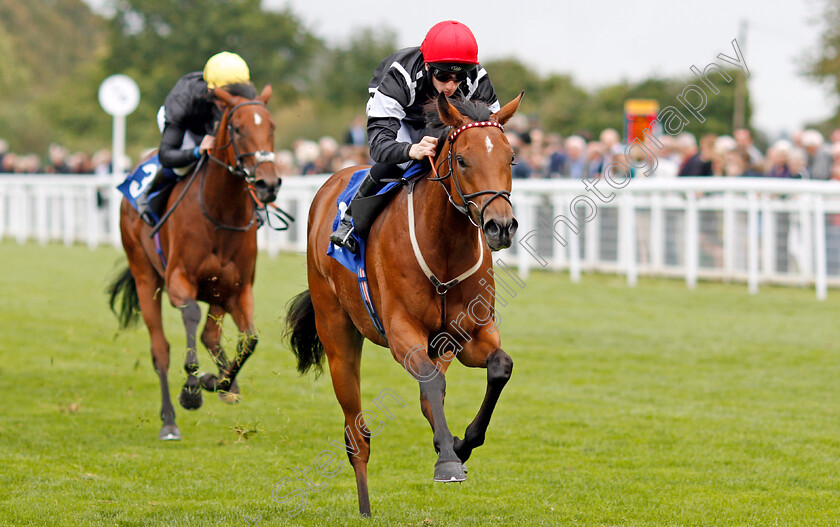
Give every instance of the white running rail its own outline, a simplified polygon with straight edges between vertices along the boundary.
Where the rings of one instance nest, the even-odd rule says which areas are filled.
[[[840,182],[785,180],[766,178],[693,178],[659,179],[632,179],[623,189],[615,189],[599,180],[596,193],[577,180],[515,180],[511,197],[520,226],[513,247],[496,254],[525,277],[531,269],[568,270],[573,281],[579,281],[583,272],[621,273],[634,286],[640,275],[682,277],[690,289],[701,279],[746,282],[750,292],[757,293],[759,285],[771,283],[814,287],[818,298],[825,299],[829,286],[840,286]],[[21,243],[32,240],[42,243],[86,244],[92,248],[104,243],[120,247],[118,221],[120,196],[110,177],[49,175],[0,175],[0,238],[10,237]],[[289,231],[277,232],[262,228],[257,241],[272,256],[281,251],[305,251],[308,205],[327,176],[285,177],[276,203],[298,219]]]

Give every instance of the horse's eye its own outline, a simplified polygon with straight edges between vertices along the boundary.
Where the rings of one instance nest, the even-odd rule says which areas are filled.
[[[457,157],[456,155],[456,160],[460,168],[466,168],[467,166],[466,162],[465,161],[462,156],[458,155]]]
[[[515,152],[512,156],[510,164],[513,165],[517,165],[518,163],[516,160],[516,156]]]

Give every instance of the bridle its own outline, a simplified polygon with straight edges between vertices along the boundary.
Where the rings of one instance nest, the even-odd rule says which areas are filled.
[[[220,223],[209,215],[203,202],[204,175],[202,175],[200,198],[202,211],[207,218],[219,228],[236,231],[247,231],[252,227],[257,219],[257,209],[263,209],[266,214],[266,221],[272,229],[280,231],[287,230],[295,218],[272,203],[266,204],[258,199],[254,185],[256,181],[256,171],[261,163],[275,163],[275,154],[271,151],[260,151],[240,153],[237,144],[234,140],[234,127],[232,121],[233,116],[236,110],[244,106],[257,105],[267,108],[264,102],[253,100],[240,103],[232,107],[227,114],[227,128],[228,142],[224,145],[213,149],[217,151],[225,151],[229,148],[233,149],[235,165],[231,165],[207,152],[207,157],[224,168],[231,174],[244,180],[254,206],[249,224],[242,226],[230,226]],[[284,225],[277,227],[271,225],[270,219],[272,215],[268,213],[267,206],[272,206],[275,218],[280,220]],[[252,155],[257,162],[252,166],[246,166],[242,161]]]
[[[463,192],[459,176],[453,161],[453,156],[455,141],[460,134],[469,129],[483,127],[495,127],[504,132],[503,126],[495,121],[479,121],[464,125],[454,130],[448,137],[448,152],[446,158],[446,162],[448,166],[448,173],[444,176],[439,176],[434,159],[430,159],[431,166],[435,177],[429,177],[430,181],[439,181],[447,194],[449,202],[460,212],[465,215],[475,227],[480,228],[484,225],[484,214],[486,209],[493,200],[500,197],[510,203],[510,191],[504,190],[485,190],[467,194]],[[455,192],[462,204],[456,203],[449,189],[443,182],[451,176]],[[472,199],[485,194],[493,194],[480,208]],[[479,211],[479,224],[476,224],[470,211],[471,205]]]
[[[234,106],[228,113],[227,123],[228,143],[219,147],[213,149],[224,151],[231,147],[234,153],[235,165],[230,165],[218,158],[208,152],[208,157],[213,161],[222,166],[232,174],[245,180],[249,187],[253,186],[256,177],[255,173],[258,166],[263,163],[274,163],[275,159],[275,152],[267,151],[263,151],[249,152],[240,154],[237,144],[233,139],[234,129],[232,121],[232,117],[236,110],[244,106],[255,105],[266,107],[266,105],[260,101],[247,101]],[[253,167],[248,167],[243,164],[244,159],[253,155],[257,162]]]

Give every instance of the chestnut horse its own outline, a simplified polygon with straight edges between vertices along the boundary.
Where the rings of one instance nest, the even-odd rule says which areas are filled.
[[[366,268],[373,303],[380,316],[386,339],[379,334],[364,307],[355,275],[326,254],[338,198],[357,166],[333,174],[316,195],[309,212],[307,260],[309,289],[292,300],[287,317],[287,329],[300,373],[320,364],[325,352],[335,393],[345,417],[345,442],[356,478],[360,514],[370,516],[367,476],[371,434],[363,418],[360,395],[360,368],[363,339],[388,347],[394,358],[419,382],[421,410],[432,426],[434,448],[439,453],[434,472],[434,481],[462,481],[466,478],[463,464],[482,443],[496,402],[512,371],[512,359],[500,348],[500,337],[493,321],[495,299],[491,296],[480,321],[466,316],[472,300],[493,290],[492,261],[489,251],[509,247],[517,226],[509,199],[513,151],[501,127],[517,110],[522,94],[492,115],[485,104],[462,101],[453,106],[442,93],[427,109],[427,124],[442,136],[432,165],[439,177],[421,178],[399,193],[375,221],[367,237]],[[487,388],[483,404],[461,440],[450,433],[444,412],[445,372],[455,355],[465,366],[487,368]]]
[[[120,229],[129,266],[109,288],[112,311],[118,295],[122,294],[119,318],[123,328],[135,320],[139,309],[150,334],[153,365],[159,377],[162,397],[160,440],[181,439],[168,389],[169,344],[164,335],[161,314],[161,290],[165,287],[172,305],[181,311],[186,333],[187,348],[185,366],[187,378],[179,396],[181,407],[197,410],[202,404],[201,388],[230,396],[228,403],[236,399],[236,374],[256,348],[257,336],[253,322],[253,286],[257,253],[257,200],[265,204],[274,201],[281,182],[274,161],[274,123],[266,104],[273,91],[267,85],[256,99],[236,96],[220,88],[214,90],[216,103],[223,111],[213,148],[197,168],[198,185],[191,185],[192,178],[179,181],[171,193],[168,205],[170,209],[176,204],[176,197],[187,192],[159,231],[159,240],[152,240],[153,229],[142,220],[134,208],[124,199],[121,205]],[[210,306],[200,339],[210,352],[219,368],[219,377],[210,373],[197,377],[196,335],[201,316],[198,300]],[[229,363],[221,344],[222,319],[227,312],[231,315],[240,332],[236,356]]]

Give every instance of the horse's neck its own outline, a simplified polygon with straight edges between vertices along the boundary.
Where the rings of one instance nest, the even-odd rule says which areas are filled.
[[[450,280],[475,264],[480,255],[478,238],[481,234],[465,215],[461,213],[450,203],[443,187],[439,182],[424,181],[416,185],[414,193],[415,223],[414,227],[420,249],[433,272],[438,273],[438,279]]]
[[[249,221],[252,214],[251,205],[246,184],[241,178],[236,177],[223,167],[209,159],[206,162],[205,173],[201,175],[203,179],[201,187],[203,204],[204,208],[217,220],[226,223],[237,225]]]

